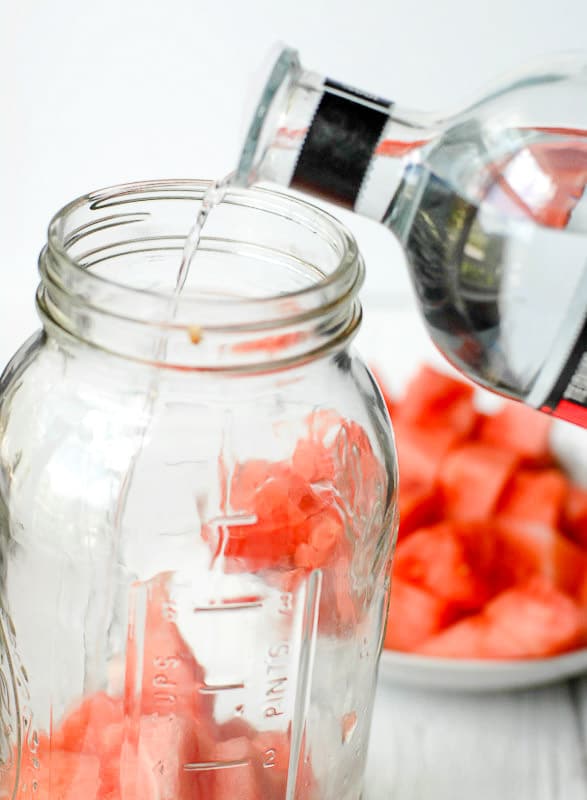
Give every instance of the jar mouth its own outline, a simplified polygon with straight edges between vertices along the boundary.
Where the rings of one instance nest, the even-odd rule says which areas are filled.
[[[78,198],[59,211],[50,222],[47,243],[40,257],[41,284],[37,295],[38,307],[46,326],[124,356],[165,365],[208,369],[247,368],[307,357],[344,342],[357,327],[361,314],[357,296],[365,270],[354,238],[341,223],[325,211],[290,195],[261,188],[231,187],[222,203],[209,215],[187,285],[177,299],[173,293],[186,236],[211,182],[200,180],[158,180],[114,186]]]

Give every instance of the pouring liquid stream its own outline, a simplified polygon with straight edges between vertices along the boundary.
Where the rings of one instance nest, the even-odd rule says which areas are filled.
[[[233,181],[234,173],[230,173],[226,176],[212,183],[203,195],[200,208],[195,220],[186,237],[181,259],[169,305],[168,323],[173,323],[177,314],[180,298],[188,278],[191,267],[197,253],[204,227],[209,216],[213,209],[222,202]],[[155,370],[148,393],[147,391],[144,417],[145,421],[139,434],[137,446],[129,465],[116,502],[115,518],[117,529],[121,528],[129,492],[133,482],[133,476],[154,418],[156,405],[159,397],[159,371]],[[167,362],[168,335],[164,332],[156,346],[155,363],[163,363]]]
[[[230,173],[223,178],[213,182],[204,194],[199,211],[193,225],[187,235],[177,276],[173,295],[174,301],[172,318],[175,317],[179,298],[188,278],[192,263],[197,253],[203,229],[210,214],[216,206],[222,203],[233,181],[234,173]]]

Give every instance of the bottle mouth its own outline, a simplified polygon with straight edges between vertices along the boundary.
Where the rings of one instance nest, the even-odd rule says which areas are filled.
[[[122,356],[171,368],[239,371],[275,369],[342,347],[359,325],[360,307],[357,296],[365,271],[353,236],[331,215],[299,199],[264,189],[230,188],[225,199],[210,215],[185,288],[177,299],[173,291],[185,240],[210,181],[152,181],[108,188],[77,199],[57,213],[49,225],[48,241],[39,259],[41,281],[36,302],[46,328],[58,335],[66,335]]]
[[[236,184],[244,187],[257,182],[256,166],[262,163],[266,151],[271,142],[278,127],[278,119],[285,105],[284,99],[301,74],[301,66],[297,51],[279,43],[273,48],[260,71],[258,80],[254,82],[255,88],[251,95],[254,104],[245,118],[250,120],[235,175]]]

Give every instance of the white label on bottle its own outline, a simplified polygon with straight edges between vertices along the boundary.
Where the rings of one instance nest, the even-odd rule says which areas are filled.
[[[525,399],[526,403],[550,413],[558,414],[556,410],[561,401],[585,404],[586,400],[580,401],[570,396],[573,392],[578,398],[580,391],[580,387],[585,381],[585,358],[587,330],[587,266],[586,264],[582,276],[576,286],[565,316],[565,324],[561,325],[558,333],[529,394]]]
[[[564,398],[580,403],[587,406],[587,353],[583,353],[578,366],[564,394]]]
[[[581,331],[565,362],[557,380],[545,402],[541,407],[543,411],[581,426],[587,427],[587,317],[585,317]]]
[[[397,158],[386,155],[382,145],[392,139],[394,124],[393,120],[389,119],[384,128],[368,168],[359,193],[355,202],[354,211],[371,219],[382,220],[386,212],[397,187],[401,170]]]

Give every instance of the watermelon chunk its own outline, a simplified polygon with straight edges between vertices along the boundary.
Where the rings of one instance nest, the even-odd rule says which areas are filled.
[[[493,512],[508,481],[512,475],[518,463],[518,456],[513,452],[502,450],[481,442],[467,442],[452,451],[444,460],[440,477],[440,483],[443,493],[446,515],[457,520],[467,520],[488,518]]]
[[[498,556],[494,522],[492,518],[486,520],[477,520],[466,522],[452,522],[454,533],[460,540],[465,550],[469,564],[474,573],[483,578],[492,593],[493,591],[495,568],[495,561]]]
[[[77,707],[68,713],[62,724],[54,733],[52,743],[54,748],[72,752],[81,752],[92,755],[101,754],[106,744],[103,735],[110,736],[112,731],[111,726],[117,727],[122,725],[124,713],[122,698],[114,698],[101,691],[83,699]]]
[[[238,463],[235,468],[231,484],[231,502],[232,506],[242,511],[253,511],[255,493],[285,465],[273,464],[267,460],[257,459],[251,459],[244,462]],[[286,467],[280,471],[287,471]]]
[[[418,530],[400,542],[397,547],[393,569],[394,580],[398,579],[419,587],[453,604],[454,607],[464,610],[474,610],[480,608],[490,595],[489,585],[485,577],[476,568],[476,557],[461,534],[457,526],[449,522],[442,522],[430,527]]]
[[[565,533],[583,548],[587,548],[587,489],[577,485],[571,484],[566,498],[562,513],[562,526]]]
[[[580,548],[552,528],[536,523],[520,520],[495,518],[496,549],[494,583],[497,589],[507,588],[526,581],[536,575],[541,576],[563,591],[573,594],[577,592],[584,581],[587,570],[587,558]]]
[[[228,539],[222,544],[225,559],[238,561],[242,566],[235,568],[256,571],[264,568],[290,565],[297,546],[305,537],[303,526],[309,516],[319,512],[324,504],[305,482],[283,465],[274,464],[264,481],[246,494],[251,478],[249,465],[237,468],[233,481],[232,504],[241,511],[254,514],[257,519],[256,524],[230,525]],[[220,533],[207,531],[203,534],[210,540],[217,533],[216,547],[221,547]],[[247,489],[242,490],[241,479]]]
[[[577,605],[567,596],[540,578],[535,578],[527,583],[509,590],[494,598],[481,613],[458,622],[432,637],[415,649],[420,654],[444,658],[499,659],[504,660],[547,657],[566,651],[580,644],[584,632],[583,616]]]
[[[334,456],[332,452],[321,443],[305,437],[297,443],[292,459],[292,466],[294,473],[308,483],[333,482],[335,471]]]
[[[486,640],[486,649],[492,658],[534,658],[551,656],[570,649],[580,644],[583,633],[583,617],[578,607],[568,596],[554,588],[548,581],[535,577],[528,583],[505,592],[493,599],[485,609],[485,616],[488,621]]]
[[[232,503],[243,513],[248,513],[256,519],[253,523],[230,525],[228,538],[223,542],[219,530],[205,529],[202,534],[214,549],[222,547],[227,571],[278,569],[290,569],[298,563],[306,565],[313,557],[318,561],[311,566],[321,566],[335,547],[341,525],[338,517],[331,507],[331,498],[314,491],[307,481],[284,464],[277,462],[268,468],[262,467],[249,470],[249,463],[238,467],[234,473]],[[255,474],[263,475],[263,482],[248,488]]]
[[[418,528],[426,526],[438,521],[440,516],[442,499],[439,491],[435,486],[425,483],[419,483],[406,484],[401,482],[399,493],[399,529],[398,538],[401,539]]]
[[[433,425],[439,428],[450,428],[463,438],[468,436],[475,426],[477,414],[473,404],[474,392],[473,386],[439,371],[428,365],[423,365],[409,382],[404,396],[396,413],[396,417],[409,424],[429,427]]]
[[[308,434],[297,443],[292,459],[292,467],[295,473],[308,483],[315,483],[332,484],[335,480],[337,470],[336,457],[337,459],[336,445],[337,439],[343,427],[343,421],[337,413],[331,410],[319,409],[309,415],[307,422]]]
[[[101,747],[98,756],[100,760],[100,773],[99,780],[100,784],[99,795],[100,799],[117,797],[120,789],[120,765],[121,755],[127,735],[131,740],[135,735],[128,725],[123,721],[118,723],[113,723],[100,729]]]
[[[426,365],[417,371],[399,402],[387,396],[387,405],[393,410],[400,475],[399,509],[400,523],[390,602],[390,619],[385,646],[404,650],[428,648],[440,657],[519,658],[518,650],[530,647],[504,635],[506,643],[499,646],[501,611],[487,613],[496,595],[503,596],[505,609],[543,607],[556,606],[556,597],[568,595],[560,607],[562,613],[578,604],[587,639],[587,554],[580,550],[587,547],[587,490],[571,484],[550,450],[552,419],[513,401],[506,401],[496,413],[480,413],[474,408],[474,387]],[[568,645],[538,637],[540,628],[537,622],[538,648],[545,652]],[[546,590],[532,589],[531,579],[545,582]],[[406,624],[393,630],[393,616],[404,618]],[[533,629],[528,615],[523,631]],[[527,593],[509,596],[509,590]]]
[[[345,420],[331,410],[317,410],[307,418],[308,435],[299,440],[291,461],[252,460],[236,465],[231,481],[230,505],[248,519],[241,524],[231,524],[228,529],[210,524],[203,528],[202,535],[214,553],[222,556],[224,569],[228,572],[250,571],[263,572],[266,579],[275,584],[268,572],[295,573],[300,569],[309,571],[333,565],[341,555],[341,548],[348,538],[362,536],[365,523],[371,515],[374,497],[380,495],[380,485],[384,477],[383,469],[372,448],[368,435],[360,425]],[[353,508],[353,514],[345,515],[340,512],[341,507]],[[228,487],[228,476],[224,467],[221,471],[222,480]]]
[[[400,480],[401,484],[416,485],[432,485],[438,478],[444,461],[449,453],[461,442],[462,438],[459,433],[448,427],[433,427],[427,428],[409,424],[400,421],[395,423],[396,443]]]
[[[52,740],[52,747],[56,749],[79,754],[94,755],[99,758],[99,777],[100,799],[118,789],[120,755],[125,735],[123,698],[114,698],[102,691],[83,699],[80,704],[67,715],[60,726],[53,731]]]
[[[284,731],[260,731],[251,739],[257,762],[261,766],[265,787],[264,799],[280,800],[286,796],[287,783],[290,758],[290,736]],[[308,797],[303,793],[302,797]]]
[[[211,797],[217,800],[264,800],[266,796],[263,791],[255,750],[251,741],[244,737],[224,741],[217,744],[212,755],[212,760],[217,763],[228,764],[229,766],[215,770],[211,773],[212,791]]]
[[[62,725],[54,730],[51,743],[46,735],[40,733],[35,754],[27,750],[21,765],[22,794],[28,796],[28,782],[33,779],[39,784],[38,794],[44,800],[76,800],[80,797],[96,800],[160,800],[167,797],[176,800],[221,800],[225,798],[244,800],[282,800],[286,792],[290,760],[289,731],[258,731],[242,718],[234,718],[212,728],[209,721],[181,715],[152,713],[135,718],[128,717],[101,727],[99,709],[109,710],[116,703],[116,717],[123,698],[115,700],[99,693],[83,700]],[[317,800],[317,786],[309,758],[305,753],[300,762],[297,796],[306,800]],[[85,735],[74,740],[97,750],[96,756],[56,749],[55,742],[65,740],[75,743],[69,736],[81,728]]]
[[[440,658],[457,659],[481,659],[488,658],[486,643],[488,622],[483,614],[478,614],[455,623],[444,630],[415,647],[413,651],[419,654]]]
[[[156,800],[167,797],[176,800],[204,800],[206,796],[198,792],[193,774],[186,770],[185,765],[200,761],[202,757],[194,728],[188,719],[174,715],[164,716],[154,714],[140,718],[136,733],[137,741],[133,744],[127,741],[123,746],[120,763],[120,780],[121,796],[146,800]]]
[[[292,460],[293,471],[308,483],[338,484],[340,488],[345,490],[349,502],[356,504],[365,501],[365,490],[371,487],[373,481],[381,478],[382,468],[373,451],[368,435],[362,427],[354,422],[346,420],[332,410],[321,409],[312,413],[307,420],[308,436],[299,441],[294,452]]]
[[[411,651],[419,644],[446,626],[453,618],[450,602],[438,597],[423,589],[405,582],[395,577],[392,582],[389,612],[384,642],[384,648],[402,651]]]
[[[541,470],[519,470],[511,479],[501,499],[497,510],[501,515],[519,518],[528,521],[538,522],[551,527],[558,527],[569,486],[567,479],[560,470],[553,468]]]
[[[546,466],[553,463],[553,457],[550,450],[550,437],[552,421],[547,415],[514,401],[507,401],[497,413],[484,417],[480,427],[479,436],[481,440],[491,445],[517,453],[521,461],[527,464],[537,466]]]
[[[310,520],[308,540],[298,545],[295,553],[294,562],[297,567],[304,567],[308,569],[313,569],[322,567],[332,560],[333,555],[343,541],[344,537],[344,523],[339,515],[334,510],[318,515]]]
[[[39,800],[78,800],[82,798],[89,800],[94,800],[98,797],[99,781],[98,777],[100,764],[96,756],[87,755],[59,750],[52,750],[50,754],[39,760],[39,766],[35,776],[38,788],[34,795]],[[28,790],[22,794],[28,797]]]
[[[252,461],[237,465],[232,481],[231,504],[242,513],[250,515],[255,521],[230,526],[228,535],[209,526],[203,530],[203,536],[214,550],[222,551],[227,571],[289,570],[297,568],[316,569],[332,561],[344,532],[344,525],[335,504],[334,485],[343,498],[359,514],[368,514],[375,484],[381,477],[381,467],[374,455],[367,437],[361,426],[345,422],[331,412],[322,411],[312,414],[308,423],[311,435],[298,441],[291,465],[286,462]]]
[[[201,694],[199,690],[205,681],[204,671],[180,634],[175,623],[168,590],[170,574],[164,573],[143,584],[137,584],[135,588],[138,603],[145,602],[146,607],[142,653],[138,652],[137,646],[141,639],[135,635],[134,627],[130,625],[127,649],[125,695],[125,710],[127,714],[181,714],[210,720],[213,712],[213,696]],[[140,692],[136,685],[137,664],[142,662],[142,677],[139,684]]]

